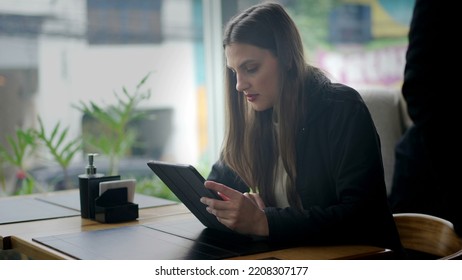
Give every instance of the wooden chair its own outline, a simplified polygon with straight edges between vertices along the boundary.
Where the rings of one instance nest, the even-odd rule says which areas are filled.
[[[452,223],[444,219],[434,216],[418,213],[398,213],[393,215],[396,223],[403,246],[408,253],[410,259],[460,259],[462,256],[462,240],[455,232]]]

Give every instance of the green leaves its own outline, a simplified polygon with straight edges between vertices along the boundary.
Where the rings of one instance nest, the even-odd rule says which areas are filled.
[[[58,122],[48,134],[41,117],[38,117],[38,129],[17,129],[14,136],[6,136],[7,145],[0,145],[0,165],[9,164],[17,168],[17,181],[16,194],[29,194],[34,192],[35,179],[28,173],[26,163],[35,151],[39,144],[43,144],[50,153],[55,161],[63,170],[66,187],[71,188],[67,170],[75,155],[82,150],[84,144],[96,152],[109,156],[110,163],[110,174],[114,175],[118,173],[118,162],[122,157],[127,155],[136,142],[136,131],[129,128],[129,122],[145,117],[145,113],[135,110],[141,102],[150,98],[151,90],[142,90],[151,73],[148,73],[136,86],[132,94],[123,86],[121,94],[115,93],[116,105],[103,107],[91,101],[87,104],[81,101],[75,108],[99,122],[101,126],[82,140],[80,136],[69,140],[69,127],[62,127],[61,122]],[[0,182],[5,192],[5,174],[0,173]]]
[[[37,132],[37,136],[39,140],[44,143],[56,162],[59,164],[63,171],[64,181],[66,188],[71,188],[71,181],[68,175],[67,170],[72,160],[77,152],[81,151],[81,142],[80,138],[76,138],[66,142],[65,141],[68,135],[69,127],[61,129],[61,123],[59,122],[55,125],[50,135],[47,135],[42,121],[40,117],[38,119],[39,125],[39,129]]]
[[[35,180],[27,171],[26,161],[41,143],[46,147],[53,157],[63,170],[66,183],[70,181],[67,175],[67,169],[76,153],[81,150],[81,142],[79,138],[67,141],[69,127],[61,129],[61,123],[57,122],[50,135],[47,135],[42,120],[38,116],[39,127],[38,131],[32,128],[26,129],[17,128],[15,137],[9,136],[6,137],[9,147],[0,145],[0,157],[1,161],[10,164],[18,169],[17,174],[23,174],[17,177],[18,184],[15,194],[30,194],[34,192]]]
[[[35,150],[36,146],[36,135],[35,130],[31,129],[24,130],[20,129],[17,129],[15,138],[9,135],[6,138],[9,145],[10,149],[0,144],[0,155],[6,162],[16,166],[21,169],[24,169],[24,161],[27,155]]]
[[[36,149],[36,131],[32,129],[21,130],[23,129],[16,129],[15,136],[7,135],[6,138],[8,146],[0,145],[0,162],[4,163],[8,163],[18,168],[16,176],[19,183],[18,188],[14,191],[21,194],[26,193],[32,193],[35,183],[34,179],[27,171],[26,164],[26,160]],[[3,186],[3,190],[6,190],[4,178],[5,174],[1,174],[2,178],[1,179]]]
[[[130,93],[124,86],[122,89],[122,94],[114,93],[117,104],[104,108],[91,101],[87,104],[81,101],[76,105],[72,106],[84,114],[98,121],[100,126],[97,133],[93,133],[83,138],[85,145],[96,152],[109,156],[109,173],[116,176],[118,172],[118,163],[121,157],[126,156],[135,143],[136,137],[136,131],[128,127],[130,122],[144,117],[145,113],[135,110],[141,102],[150,98],[151,94],[150,89],[142,92],[142,89],[151,74],[149,72],[136,86],[134,92]]]
[[[57,163],[64,169],[68,167],[76,153],[81,150],[81,140],[78,138],[73,139],[65,144],[65,140],[68,134],[69,127],[67,127],[61,130],[61,125],[59,121],[53,129],[50,135],[46,135],[45,128],[42,121],[40,117],[38,119],[39,125],[39,129],[37,132],[37,137],[43,142],[50,152],[54,158]]]

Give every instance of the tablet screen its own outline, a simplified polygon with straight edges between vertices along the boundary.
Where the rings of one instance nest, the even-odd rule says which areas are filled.
[[[215,216],[207,212],[206,206],[200,202],[200,197],[209,197],[222,200],[216,193],[204,187],[205,180],[202,176],[193,166],[185,164],[170,163],[151,160],[147,164],[150,168],[167,186],[190,211],[207,227],[221,230],[230,231],[231,230],[219,222]]]

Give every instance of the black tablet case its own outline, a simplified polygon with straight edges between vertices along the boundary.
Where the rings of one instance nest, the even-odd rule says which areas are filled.
[[[208,212],[205,205],[200,202],[200,197],[210,197],[218,199],[222,199],[218,195],[204,186],[205,179],[202,176],[192,165],[171,163],[159,161],[149,161],[147,164],[151,169],[167,186],[195,216],[206,227],[223,231],[231,231],[231,230],[218,221],[216,217]]]

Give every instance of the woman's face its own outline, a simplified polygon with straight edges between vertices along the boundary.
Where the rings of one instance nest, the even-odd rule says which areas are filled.
[[[279,87],[279,68],[277,59],[270,51],[247,44],[240,44],[236,43],[225,47],[225,52],[227,63],[227,67],[234,72],[237,81],[236,85],[236,89],[240,94],[244,94],[247,100],[255,111],[263,111],[273,107],[277,99]]]

